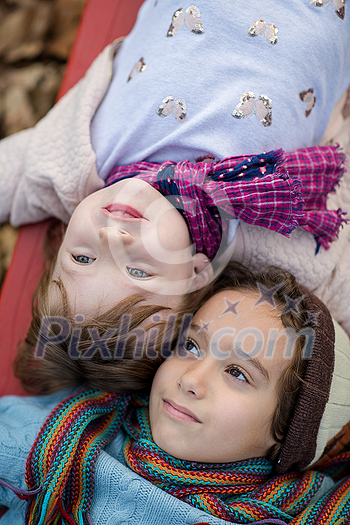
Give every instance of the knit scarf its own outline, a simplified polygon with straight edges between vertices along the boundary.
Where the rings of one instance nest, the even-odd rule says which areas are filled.
[[[10,488],[21,498],[28,500],[25,521],[25,525],[46,525],[53,524],[86,525],[91,524],[89,514],[94,488],[94,472],[96,460],[101,449],[113,439],[122,426],[126,433],[123,450],[126,463],[134,471],[168,493],[208,513],[230,522],[241,523],[265,523],[281,525],[321,525],[347,523],[350,516],[350,453],[341,454],[328,463],[319,471],[293,472],[273,477],[273,466],[266,458],[256,458],[229,464],[202,464],[176,459],[163,451],[153,442],[148,415],[148,396],[133,396],[92,390],[88,390],[71,396],[59,404],[50,414],[40,431],[27,459],[26,472],[27,491],[17,489],[2,481],[1,484]],[[334,487],[314,503],[308,504],[320,487],[326,474],[335,480]]]
[[[125,166],[119,166],[113,169],[106,182],[107,186],[127,178],[136,177],[146,181],[171,201],[185,219],[197,252],[204,253],[211,259],[217,254],[223,235],[227,228],[227,219],[232,218],[240,219],[250,224],[261,226],[288,236],[298,226],[314,234],[318,249],[321,245],[327,250],[329,243],[337,238],[339,229],[344,220],[342,210],[327,210],[327,195],[333,191],[343,174],[345,156],[336,145],[302,149],[285,154],[282,149],[256,155],[231,157],[219,162],[200,162],[193,164],[187,160],[177,163],[167,161],[161,164],[145,162],[140,162]]]

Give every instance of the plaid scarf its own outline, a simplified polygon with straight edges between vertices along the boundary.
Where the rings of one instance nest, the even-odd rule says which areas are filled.
[[[321,245],[327,250],[329,243],[337,238],[339,229],[344,221],[342,210],[327,210],[327,195],[334,190],[344,172],[345,156],[336,145],[303,149],[286,154],[281,149],[258,155],[232,157],[216,163],[210,162],[193,164],[187,160],[175,164],[169,160],[161,164],[142,162],[114,168],[106,181],[107,186],[119,181],[132,177],[142,178],[170,200],[183,216],[186,221],[197,252],[204,253],[211,259],[218,253],[223,234],[227,228],[227,219],[234,218],[241,219],[249,224],[261,226],[288,236],[298,226],[313,234],[317,244],[317,250]]]
[[[125,460],[130,468],[168,493],[208,513],[228,521],[238,523],[265,523],[281,525],[323,525],[347,522],[350,517],[350,453],[341,454],[329,462],[319,471],[293,472],[273,477],[272,464],[264,458],[256,458],[229,464],[201,464],[177,459],[165,453],[153,442],[148,417],[148,397],[134,396],[89,390],[71,396],[59,404],[47,418],[29,454],[26,465],[26,480],[29,491],[18,490],[4,482],[0,484],[13,489],[20,498],[28,500],[25,525],[52,524],[91,525],[89,514],[94,488],[94,468],[97,457],[102,448],[113,439],[123,424],[126,434],[124,449]],[[331,476],[336,483],[328,492],[314,503],[308,504],[320,487],[325,475]]]

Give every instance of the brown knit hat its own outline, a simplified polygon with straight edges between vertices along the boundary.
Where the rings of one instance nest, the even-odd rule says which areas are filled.
[[[334,321],[325,305],[313,294],[301,286],[301,292],[309,314],[310,326],[313,335],[311,356],[307,363],[302,385],[299,390],[291,422],[280,451],[278,462],[275,469],[277,473],[283,473],[287,471],[304,469],[320,459],[324,452],[329,452],[325,445],[332,446],[339,442],[338,437],[345,438],[342,429],[350,420],[350,349],[349,338],[341,327]]]

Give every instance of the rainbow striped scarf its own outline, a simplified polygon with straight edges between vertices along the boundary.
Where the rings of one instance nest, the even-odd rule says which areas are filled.
[[[176,459],[163,451],[153,442],[148,415],[148,398],[91,390],[87,390],[69,397],[58,405],[49,415],[32,447],[26,463],[26,480],[29,490],[24,491],[11,487],[20,498],[28,500],[25,521],[26,525],[91,524],[89,514],[94,488],[94,468],[97,457],[102,448],[113,439],[122,426],[126,432],[124,455],[127,464],[134,471],[168,493],[208,513],[228,521],[239,523],[301,524],[316,525],[349,523],[350,513],[350,453],[339,455],[319,471],[293,472],[273,477],[272,464],[264,458],[256,458],[229,464],[201,464]],[[314,503],[309,504],[327,474],[335,480],[334,487]]]

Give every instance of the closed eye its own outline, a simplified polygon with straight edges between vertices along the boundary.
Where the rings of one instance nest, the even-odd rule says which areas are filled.
[[[246,383],[250,384],[247,378],[240,368],[241,367],[239,367],[235,365],[229,365],[225,370],[225,372],[229,374],[231,376],[240,381],[246,382]]]
[[[73,260],[80,264],[89,264],[95,261],[97,259],[89,257],[85,255],[76,255],[72,254],[72,258],[75,259]]]
[[[127,271],[131,277],[135,278],[136,279],[145,279],[151,277],[151,275],[141,269],[137,268],[133,268],[127,267]]]

